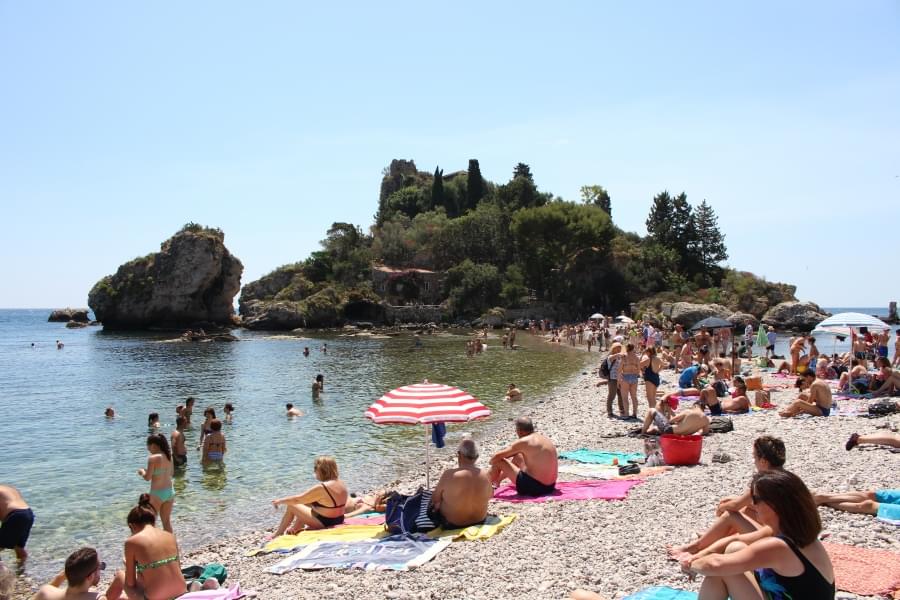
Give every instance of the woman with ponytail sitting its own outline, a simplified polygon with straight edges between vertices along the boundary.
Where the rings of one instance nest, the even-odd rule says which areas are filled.
[[[172,482],[172,478],[174,471],[171,452],[168,441],[165,435],[157,433],[148,436],[146,444],[150,454],[146,467],[138,470],[138,475],[146,480],[151,482],[149,498],[156,514],[160,516],[164,529],[172,534],[171,516],[175,494]]]
[[[137,505],[128,513],[127,522],[132,535],[125,541],[125,589],[129,598],[151,600],[167,600],[176,598],[186,593],[186,584],[181,572],[177,543],[174,535],[155,526],[157,513],[152,503],[151,494],[142,494]]]
[[[819,600],[833,600],[835,596],[835,574],[828,553],[818,539],[821,523],[815,501],[805,484],[794,473],[781,469],[757,473],[752,480],[750,515],[761,527],[755,531],[719,541],[699,553],[681,558],[682,569],[690,575],[699,573],[705,575],[699,594],[700,600],[724,600],[809,598]]]

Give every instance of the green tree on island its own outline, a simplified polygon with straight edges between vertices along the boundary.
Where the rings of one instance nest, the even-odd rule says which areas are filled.
[[[437,207],[443,207],[444,205],[443,170],[436,167],[434,172],[431,193],[431,203],[427,210],[432,210]]]
[[[585,185],[580,188],[581,199],[587,204],[591,204],[601,207],[611,218],[611,199],[607,191],[601,185]]]
[[[485,187],[485,183],[480,171],[479,163],[477,159],[470,159],[468,165],[467,187],[466,206],[466,210],[473,210],[484,197],[486,192]]]

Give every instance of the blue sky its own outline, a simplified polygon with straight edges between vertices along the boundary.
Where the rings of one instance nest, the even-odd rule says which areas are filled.
[[[394,158],[413,158],[421,170],[464,170],[469,158],[478,158],[486,178],[505,182],[517,162],[529,163],[539,188],[576,201],[581,184],[601,184],[610,191],[616,224],[642,234],[652,196],[663,189],[685,193],[694,204],[706,198],[718,214],[734,267],[798,285],[798,296],[828,306],[884,305],[899,295],[892,273],[897,254],[892,228],[900,224],[900,3],[893,1],[829,2],[570,2],[356,3],[304,6],[296,2],[45,3],[0,1],[0,224],[0,307],[84,306],[91,285],[129,259],[151,252],[188,220],[223,228],[228,248],[245,263],[244,283],[310,254],[334,220],[371,225],[382,169]]]

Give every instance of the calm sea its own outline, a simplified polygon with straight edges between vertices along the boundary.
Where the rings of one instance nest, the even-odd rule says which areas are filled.
[[[313,483],[312,460],[318,454],[336,455],[344,478],[354,490],[368,490],[402,475],[409,465],[423,461],[424,427],[376,426],[363,417],[364,410],[385,391],[426,378],[466,388],[495,410],[488,422],[450,427],[450,438],[505,423],[514,409],[502,400],[506,384],[514,380],[532,400],[584,367],[586,354],[550,348],[521,332],[522,351],[503,351],[495,338],[485,354],[467,360],[461,335],[422,336],[424,349],[414,349],[411,335],[381,339],[333,336],[314,338],[237,331],[237,343],[182,343],[164,335],[103,332],[101,328],[66,329],[63,324],[46,322],[49,310],[0,310],[0,441],[0,481],[18,487],[37,515],[29,546],[28,574],[41,581],[60,568],[66,556],[80,545],[95,545],[107,557],[119,556],[127,531],[124,516],[148,485],[135,472],[146,464],[147,414],[159,411],[167,434],[173,427],[176,406],[190,395],[197,397],[193,430],[188,430],[189,467],[176,481],[175,528],[182,546],[189,548],[218,537],[274,525],[278,516],[268,502],[276,496],[297,493]],[[196,449],[203,408],[213,405],[219,415],[225,402],[235,404],[234,422],[224,429],[229,449],[223,469],[202,470]],[[317,372],[325,375],[325,392],[317,402],[311,399],[310,386]],[[305,411],[306,416],[289,422],[283,415],[288,401]],[[115,407],[117,418],[108,421],[102,414],[107,406]],[[302,356],[304,345],[312,350],[309,359]],[[57,339],[66,344],[61,351],[54,346]],[[453,448],[436,451],[449,456]],[[327,342],[327,355],[319,349]]]

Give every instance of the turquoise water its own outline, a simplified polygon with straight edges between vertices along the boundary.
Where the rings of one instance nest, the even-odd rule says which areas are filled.
[[[220,536],[274,525],[278,517],[268,502],[274,497],[301,491],[313,483],[312,460],[318,454],[334,454],[351,489],[370,489],[402,475],[408,465],[423,461],[423,427],[376,426],[363,417],[364,410],[385,391],[425,378],[466,388],[496,411],[485,423],[450,426],[450,437],[506,422],[513,409],[502,400],[506,384],[514,380],[531,399],[559,384],[584,366],[587,355],[537,342],[521,331],[522,351],[503,351],[495,338],[487,352],[470,360],[464,355],[464,335],[422,336],[424,349],[414,350],[411,335],[381,339],[332,335],[314,339],[240,331],[237,343],[180,343],[164,335],[105,332],[96,327],[72,330],[59,323],[47,323],[48,310],[0,310],[0,392],[2,396],[0,481],[19,488],[38,516],[31,537],[28,573],[40,581],[59,569],[67,554],[81,545],[95,545],[107,556],[119,556],[126,535],[125,514],[149,485],[135,474],[146,462],[147,414],[159,411],[165,433],[171,432],[176,408],[189,394],[198,398],[193,417],[194,428],[188,431],[189,467],[176,481],[175,530],[186,549]],[[229,449],[223,469],[202,470],[196,449],[203,408],[214,405],[219,415],[225,402],[235,404],[234,423],[224,427]],[[325,390],[319,401],[312,401],[310,387],[317,372],[325,375]],[[291,422],[284,417],[284,403],[292,402],[307,414]],[[117,417],[108,421],[102,414],[106,406],[114,406]],[[301,355],[304,345],[312,349],[309,359]],[[56,339],[65,342],[64,350],[55,349]],[[327,355],[318,349],[327,342]],[[448,456],[453,449],[436,451]]]

